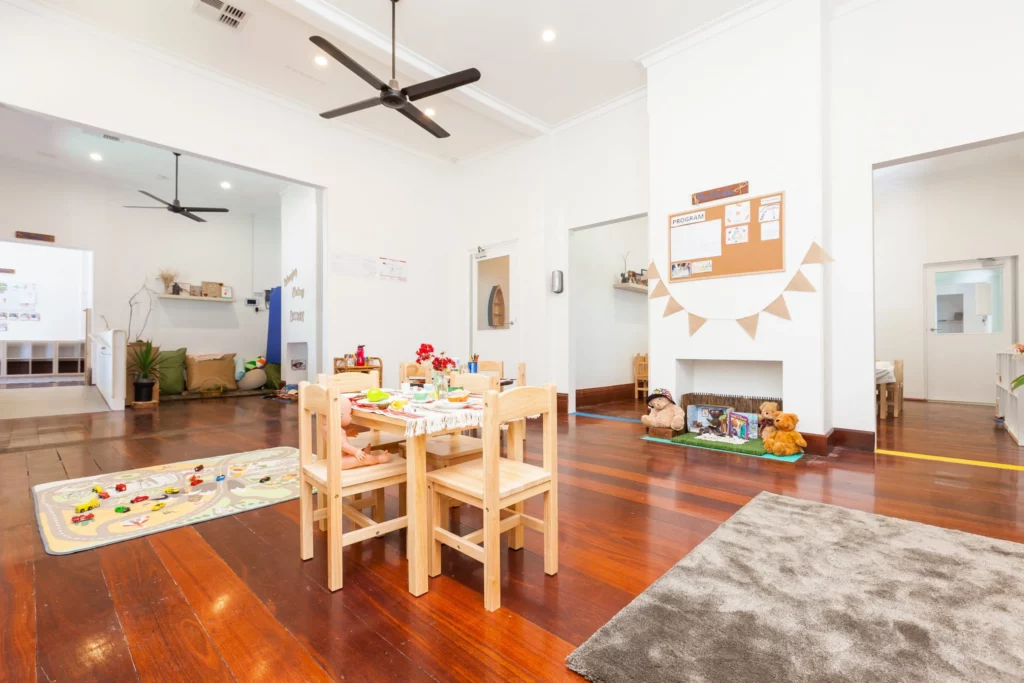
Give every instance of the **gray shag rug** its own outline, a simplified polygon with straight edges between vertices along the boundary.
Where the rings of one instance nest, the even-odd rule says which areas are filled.
[[[859,683],[888,681],[931,683],[973,681],[991,683],[1024,681],[1024,545],[762,492],[567,657],[568,668],[597,683],[633,681]]]

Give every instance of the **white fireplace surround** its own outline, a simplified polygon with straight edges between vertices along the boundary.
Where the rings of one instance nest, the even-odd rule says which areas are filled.
[[[689,393],[706,393],[741,396],[783,397],[783,361],[702,359],[678,359],[676,365],[676,386],[672,388],[675,397]]]

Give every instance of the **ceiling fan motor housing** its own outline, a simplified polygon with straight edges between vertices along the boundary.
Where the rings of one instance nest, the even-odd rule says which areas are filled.
[[[396,80],[391,80],[389,86],[381,91],[381,102],[385,107],[393,109],[400,109],[407,103],[407,97],[397,88],[398,84]]]

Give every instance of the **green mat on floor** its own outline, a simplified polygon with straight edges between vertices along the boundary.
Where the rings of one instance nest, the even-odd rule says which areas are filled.
[[[644,440],[696,448],[734,453],[763,459],[787,462],[795,462],[802,457],[803,453],[790,456],[777,456],[765,453],[762,439],[754,439],[742,444],[733,444],[721,442],[714,442],[698,439],[696,434],[688,432],[675,437],[670,440],[654,438],[646,436],[642,437]]]

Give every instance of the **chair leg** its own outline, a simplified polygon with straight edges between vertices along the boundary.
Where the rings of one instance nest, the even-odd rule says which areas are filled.
[[[374,491],[374,501],[373,518],[375,522],[380,523],[385,520],[385,488],[379,488]]]
[[[544,570],[547,575],[555,575],[558,570],[558,520],[557,491],[553,489],[544,493]]]
[[[317,504],[317,508],[321,510],[326,509],[327,506],[326,493],[318,489],[316,494]],[[318,521],[320,531],[327,531],[327,519],[324,518]]]
[[[406,495],[407,497],[406,484],[398,484],[399,498],[399,516],[406,516],[407,512],[406,503],[407,505]]]
[[[341,496],[328,492],[328,508],[329,512],[328,521],[328,587],[331,592],[341,589],[343,585],[343,573],[342,569],[343,545],[342,502]]]
[[[491,510],[484,510],[483,516],[484,526],[484,606],[487,611],[495,611],[501,606],[500,581],[501,562],[500,547],[500,509],[496,506]]]
[[[432,486],[428,485],[428,494],[430,502],[430,510],[428,530],[430,540],[429,577],[437,577],[441,572],[441,542],[435,539],[433,531],[441,517],[442,511],[445,507],[443,504],[443,496],[433,490]]]
[[[314,556],[313,536],[313,502],[312,485],[303,479],[300,483],[300,556],[301,560],[309,560]]]
[[[511,550],[518,550],[523,548],[524,544],[524,532],[525,528],[521,524],[510,530],[508,543]],[[522,514],[525,510],[525,505],[522,501],[513,505],[511,509],[513,513]]]

